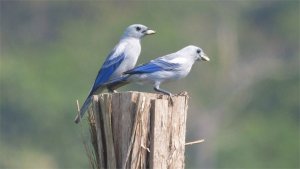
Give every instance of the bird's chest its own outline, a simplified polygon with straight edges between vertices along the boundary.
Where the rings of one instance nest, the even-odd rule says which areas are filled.
[[[175,69],[176,74],[175,72],[176,79],[180,79],[186,77],[189,73],[191,69],[191,65],[187,64],[180,66],[176,71]]]

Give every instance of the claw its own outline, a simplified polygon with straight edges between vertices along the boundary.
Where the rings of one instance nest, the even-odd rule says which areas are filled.
[[[172,97],[175,96],[173,94],[165,90],[159,88],[159,85],[156,85],[154,88],[155,91],[165,94],[169,96],[168,99],[170,104],[173,105],[174,101]]]
[[[185,96],[189,94],[185,91],[182,91],[177,94],[175,95],[178,96]]]

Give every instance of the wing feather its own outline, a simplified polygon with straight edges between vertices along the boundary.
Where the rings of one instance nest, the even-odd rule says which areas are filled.
[[[180,65],[181,64],[167,62],[161,59],[157,60],[154,60],[146,64],[138,66],[135,68],[125,72],[124,74],[138,74],[147,73],[151,73],[159,71],[169,71],[176,70]]]
[[[111,76],[120,65],[123,61],[125,57],[124,49],[125,49],[126,44],[121,44],[112,50],[112,51],[108,56],[104,63],[103,64],[97,75],[93,86],[90,92],[90,95],[101,86],[109,80]]]

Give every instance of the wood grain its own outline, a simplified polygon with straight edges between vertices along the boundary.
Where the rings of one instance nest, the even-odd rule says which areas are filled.
[[[99,164],[99,168],[139,168],[143,169],[147,168],[160,169],[173,168],[180,169],[184,168],[185,135],[186,133],[186,119],[188,104],[188,95],[172,96],[173,104],[171,103],[171,99],[167,96],[159,94],[136,92],[125,92],[123,93],[104,93],[93,97],[93,110],[95,118],[97,139],[98,145],[98,149],[99,155],[97,155]]]

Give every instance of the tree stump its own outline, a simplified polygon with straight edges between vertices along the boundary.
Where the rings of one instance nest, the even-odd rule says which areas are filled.
[[[96,158],[97,168],[134,168],[132,169],[141,168],[164,169],[170,168],[179,169],[184,169],[185,136],[186,134],[186,119],[188,104],[188,96],[186,93],[178,96],[173,96],[171,101],[169,96],[160,94],[136,92],[125,92],[123,93],[104,93],[93,96],[92,110],[90,111],[90,120],[91,128],[94,128],[94,132],[91,132],[92,135],[95,155]]]

